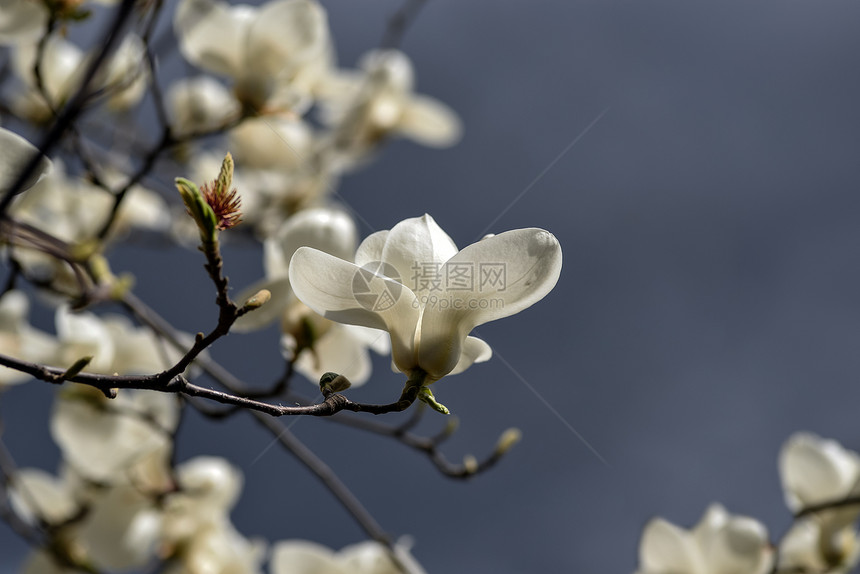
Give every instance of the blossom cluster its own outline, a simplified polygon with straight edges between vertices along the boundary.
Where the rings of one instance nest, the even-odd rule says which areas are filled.
[[[691,530],[685,530],[661,518],[652,519],[644,528],[639,549],[640,567],[636,574],[845,574],[852,571],[860,561],[860,539],[857,528],[860,511],[860,456],[832,440],[824,439],[809,433],[797,433],[788,440],[780,453],[779,468],[787,505],[796,517],[792,525],[775,547],[770,541],[766,527],[753,518],[731,514],[719,503],[709,507],[699,523]]]
[[[343,404],[330,396],[370,380],[373,352],[388,356],[404,390],[389,410],[403,410],[419,400],[444,413],[429,386],[492,357],[490,345],[470,333],[479,325],[521,312],[546,296],[559,280],[562,258],[558,239],[541,228],[520,229],[489,236],[460,250],[430,215],[410,218],[362,238],[354,219],[333,192],[348,174],[369,164],[392,138],[405,138],[436,149],[455,145],[462,132],[459,117],[441,101],[416,93],[414,68],[406,54],[393,47],[368,50],[355,69],[339,67],[325,8],[317,0],[273,0],[254,6],[215,0],[179,0],[170,19],[175,49],[192,75],[178,78],[162,74],[152,30],[165,3],[136,2],[137,23],[113,30],[122,34],[111,50],[82,38],[76,25],[99,11],[121,12],[130,2],[66,0],[5,0],[0,3],[0,44],[10,63],[0,87],[0,247],[9,272],[0,300],[0,393],[35,377],[58,385],[49,427],[62,457],[53,473],[0,460],[0,501],[36,548],[22,569],[27,574],[156,570],[170,574],[381,574],[424,571],[404,545],[366,527],[370,539],[337,551],[303,540],[266,541],[245,538],[230,520],[242,488],[242,472],[225,459],[202,455],[178,462],[179,423],[188,408],[213,417],[188,390],[204,372],[227,390],[218,401],[264,411],[275,406],[244,395],[245,387],[212,356],[211,343],[223,336],[267,329],[278,341],[289,370],[312,381],[331,409]],[[218,327],[208,335],[182,333],[136,297],[133,277],[112,270],[123,265],[112,249],[127,240],[200,248],[218,295]],[[230,263],[220,252],[221,238],[257,242],[265,276],[233,279],[234,292],[223,273]],[[436,450],[441,439],[409,439],[450,475],[468,476],[494,463],[520,436],[516,430],[506,432],[485,466],[470,456],[453,472]],[[444,268],[458,272],[444,293],[428,282],[409,282],[412,270]],[[69,120],[46,156],[20,134],[48,133]],[[34,304],[53,311],[54,329],[34,326],[29,319]],[[156,118],[160,135],[148,146],[153,127],[128,128],[147,114]],[[263,399],[298,401],[283,385]],[[490,273],[493,281],[467,282],[463,272]],[[160,180],[174,174],[179,196]]]

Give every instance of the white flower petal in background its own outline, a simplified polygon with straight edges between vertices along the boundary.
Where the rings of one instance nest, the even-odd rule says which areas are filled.
[[[690,531],[682,529],[660,518],[653,519],[645,526],[640,544],[640,567],[636,574],[765,574],[771,569],[772,553],[766,529],[752,518],[728,514],[721,505],[712,505],[706,512],[699,524]]]
[[[172,83],[167,92],[167,109],[173,131],[178,135],[213,130],[228,123],[232,119],[238,117],[241,112],[240,104],[221,83],[209,76],[198,76],[193,78],[179,79]]]
[[[16,514],[30,524],[37,525],[42,521],[55,526],[71,518],[78,512],[79,508],[72,485],[60,478],[39,469],[31,468],[21,468],[16,471],[10,490],[10,502]]]
[[[403,111],[396,128],[400,134],[428,147],[448,147],[456,143],[462,137],[462,125],[458,116],[451,108],[437,100],[423,96],[414,96]]]
[[[232,6],[228,3],[216,0],[183,0],[178,3],[174,19],[174,29],[179,42],[179,49],[185,59],[205,70],[228,76],[238,75],[244,63],[244,42],[255,14],[255,8],[243,4]]]
[[[37,122],[46,121],[52,117],[51,107],[57,110],[71,97],[79,85],[85,68],[85,56],[82,50],[64,37],[54,34],[46,40],[41,66],[42,86],[49,102],[45,101],[38,88],[38,82],[34,75],[34,66],[38,50],[36,42],[18,45],[13,51],[12,60],[15,72],[25,86],[25,91],[17,95],[11,104],[18,114]]]
[[[81,524],[75,528],[76,541],[84,547],[88,558],[100,569],[114,571],[122,571],[141,567],[154,558],[154,552],[161,530],[161,518],[152,499],[142,494],[136,487],[129,485],[112,486],[107,492],[102,492],[89,504],[89,511]]]
[[[28,0],[0,0],[0,45],[12,45],[22,42],[35,41],[44,30],[49,14],[45,6],[39,3]]]
[[[277,168],[287,171],[296,169],[310,158],[314,141],[310,126],[298,118],[271,115],[262,117],[248,118],[229,132],[228,146],[237,164],[244,168]]]
[[[0,196],[6,193],[11,185],[13,185],[20,175],[21,171],[32,159],[38,153],[38,149],[25,139],[17,134],[5,128],[0,128],[0,172]],[[22,192],[31,188],[50,172],[52,164],[46,157],[42,157],[36,169],[31,173],[17,192]]]
[[[127,482],[134,464],[146,461],[148,456],[157,453],[167,457],[170,438],[167,433],[172,432],[178,421],[178,405],[175,397],[169,394],[150,391],[120,390],[116,399],[108,400],[92,388],[75,387],[58,396],[51,419],[51,434],[60,448],[64,458],[78,474],[93,481],[109,484]]]
[[[28,321],[29,307],[29,302],[26,295],[22,291],[12,290],[5,293],[0,299],[0,353],[6,354],[25,361],[43,364],[54,364],[58,358],[59,348],[59,342],[54,337],[30,326]],[[19,383],[30,379],[30,375],[5,367],[0,367],[0,389],[4,385]]]
[[[411,555],[407,546],[399,543],[394,546],[394,553],[399,566],[393,561],[387,548],[375,541],[367,541],[345,547],[337,553],[318,543],[301,540],[287,540],[274,544],[270,564],[270,574],[400,574],[404,572],[411,574],[425,574],[425,571]]]
[[[780,453],[779,466],[787,503],[792,510],[797,511],[805,507],[845,497],[860,489],[860,459],[857,454],[844,448],[837,441],[823,439],[811,433],[797,433],[788,440]]]

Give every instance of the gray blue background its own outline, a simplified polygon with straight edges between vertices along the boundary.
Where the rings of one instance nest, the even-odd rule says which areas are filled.
[[[776,466],[778,450],[792,432],[807,429],[859,449],[860,233],[860,2],[845,0],[632,0],[552,1],[430,0],[402,44],[416,64],[419,91],[440,98],[461,114],[465,138],[454,148],[436,152],[403,141],[390,145],[375,164],[345,179],[339,193],[367,223],[363,235],[428,211],[461,247],[485,232],[535,226],[553,231],[564,249],[564,267],[557,289],[529,311],[478,329],[498,354],[492,361],[436,384],[436,396],[461,418],[460,430],[444,449],[451,459],[487,453],[503,429],[521,427],[525,439],[497,468],[464,484],[444,478],[421,456],[393,442],[316,420],[302,419],[292,428],[345,479],[388,532],[415,536],[414,553],[431,573],[605,573],[634,571],[641,528],[655,514],[690,527],[713,500],[763,520],[776,540],[789,526]],[[244,534],[272,539],[307,538],[339,547],[364,537],[318,482],[276,447],[252,464],[271,439],[246,416],[217,425],[193,416],[180,437],[181,457],[220,453],[245,469],[245,494],[233,517]],[[136,272],[140,293],[187,331],[205,330],[216,319],[211,292],[197,253],[139,248],[115,252],[114,268]],[[33,382],[3,398],[4,439],[22,463],[53,469],[57,455],[46,429],[51,390]],[[386,19],[400,4],[387,0],[326,0],[341,63],[352,66],[363,51],[378,44]],[[230,337],[211,352],[245,379],[265,383],[279,374],[276,332]],[[227,252],[227,269],[237,287],[261,275],[259,252],[238,245]],[[399,392],[400,380],[381,358],[371,383],[351,395],[356,400],[386,400]],[[14,571],[27,549],[6,529],[0,529],[0,570]],[[430,415],[421,429],[432,434],[445,421]]]

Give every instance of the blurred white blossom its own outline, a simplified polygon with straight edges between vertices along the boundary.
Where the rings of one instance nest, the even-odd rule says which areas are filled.
[[[844,448],[835,441],[823,439],[811,433],[797,433],[787,441],[780,454],[779,464],[787,505],[796,513],[808,508],[860,494],[860,455]],[[796,522],[780,544],[780,567],[788,572],[793,568],[804,568],[819,572],[846,572],[857,564],[860,551],[855,523],[860,515],[860,505],[850,505],[814,512]]]
[[[259,6],[233,5],[217,0],[180,0],[174,19],[174,26],[183,56],[190,62],[203,69],[233,79],[235,95],[245,106],[258,113],[282,109],[301,109],[307,106],[309,82],[304,76],[325,65],[330,57],[329,34],[325,11],[317,2],[310,0],[275,0]]]
[[[394,548],[394,561],[390,551],[378,542],[368,541],[345,547],[338,552],[316,543],[300,540],[280,541],[273,546],[270,568],[270,574],[400,574],[404,572],[411,574],[424,574],[425,570],[420,565],[411,555],[408,546],[398,543]]]
[[[722,506],[716,504],[709,507],[698,525],[691,530],[684,530],[661,518],[652,519],[644,528],[639,549],[639,569],[636,574],[766,574],[771,568],[772,554],[766,529],[758,522],[751,518],[729,514]]]

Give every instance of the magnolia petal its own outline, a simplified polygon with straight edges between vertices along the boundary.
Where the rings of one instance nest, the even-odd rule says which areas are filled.
[[[271,277],[276,273],[287,275],[289,263],[296,250],[303,246],[311,247],[344,260],[351,260],[356,249],[357,239],[357,230],[352,218],[344,211],[327,208],[311,208],[300,212],[289,218],[279,230],[274,239],[280,248],[281,261],[274,261],[274,256],[267,260],[266,274]]]
[[[243,483],[243,476],[241,471],[226,460],[219,457],[200,456],[189,460],[178,466],[176,470],[179,485],[199,502],[228,514],[240,496]]]
[[[459,374],[475,363],[480,363],[488,361],[492,356],[492,348],[485,342],[477,337],[467,336],[461,350],[461,355],[456,365],[449,375]]]
[[[835,441],[822,439],[810,433],[797,433],[790,438],[780,453],[779,467],[788,505],[795,511],[807,506],[844,497],[850,494],[860,477],[860,463],[856,454],[845,449]]]
[[[277,168],[285,170],[295,170],[304,164],[310,155],[313,142],[313,132],[309,125],[300,118],[293,117],[267,116],[266,117],[248,118],[229,132],[229,148],[233,154],[237,164],[247,168]]]
[[[425,302],[420,324],[420,339],[417,344],[418,361],[422,368],[435,377],[443,376],[456,367],[465,338],[472,329],[481,324],[517,313],[540,300],[555,286],[560,273],[562,261],[560,244],[552,234],[540,229],[521,229],[503,233],[468,246],[446,262],[441,272],[446,282],[440,294],[429,296]],[[447,282],[459,270],[465,270],[466,286]],[[467,277],[473,278],[470,285]]]
[[[394,553],[403,566],[399,566],[392,560],[389,549],[375,541],[366,541],[345,547],[337,553],[337,561],[350,572],[365,574],[398,574],[405,572],[412,574],[422,574],[426,572],[411,555],[408,548],[399,544],[394,547]]]
[[[313,542],[298,540],[291,540],[274,543],[270,563],[271,574],[347,574],[351,572],[337,564],[334,553],[331,549]]]
[[[0,147],[3,151],[0,155],[0,194],[5,194],[18,178],[22,169],[31,161],[33,156],[38,154],[38,149],[25,139],[13,132],[4,128],[0,128]],[[21,186],[15,193],[20,193],[32,187],[42,179],[51,170],[51,161],[42,156],[35,170],[23,181]]]
[[[186,60],[208,71],[227,76],[235,76],[243,72],[244,58],[244,45],[257,9],[244,5],[232,6],[217,0],[181,0],[177,7],[174,19],[174,27],[179,43],[179,49]]]
[[[77,530],[80,542],[86,547],[88,556],[98,568],[114,571],[140,567],[147,563],[153,555],[160,531],[160,517],[153,506],[153,502],[131,486],[119,486],[113,488],[93,501],[85,520]]]
[[[71,488],[59,478],[39,469],[31,468],[22,468],[15,473],[10,492],[10,502],[17,515],[29,523],[34,525],[43,519],[47,524],[57,525],[71,518],[78,510],[78,506]]]
[[[462,137],[462,125],[456,113],[444,104],[432,98],[421,96],[413,96],[407,104],[398,124],[397,131],[421,144],[432,147],[447,147],[455,144]]]
[[[395,269],[400,274],[395,279],[408,286],[417,294],[431,289],[441,265],[457,253],[457,248],[454,242],[428,214],[421,217],[407,219],[394,226],[388,234],[382,253],[382,261]]]
[[[226,124],[229,120],[238,116],[241,110],[239,104],[225,86],[210,76],[199,76],[193,78],[176,80],[170,87],[167,94],[167,107],[172,129],[178,134],[186,134],[191,132],[211,130]]]
[[[319,314],[333,321],[385,330],[391,335],[393,354],[399,367],[403,369],[414,367],[413,341],[419,317],[420,305],[414,293],[403,285],[366,268],[362,268],[312,248],[302,247],[295,252],[290,265],[290,282],[299,299]]]
[[[751,518],[739,516],[728,517],[724,525],[712,534],[709,540],[700,543],[703,555],[703,560],[715,574],[733,574],[739,572],[754,574],[763,574],[769,570],[771,557],[767,532],[763,525]]]
[[[328,40],[328,25],[325,11],[317,2],[306,0],[277,0],[262,5],[250,29],[246,47],[247,54],[245,65],[249,66],[255,76],[277,76],[285,72],[291,73],[295,67],[324,53]]]
[[[271,294],[271,299],[258,308],[253,310],[236,320],[231,329],[236,332],[246,332],[261,329],[282,318],[289,304],[292,292],[288,278],[283,276],[275,279],[263,279],[242,290],[235,298],[238,303],[242,304],[263,289],[267,289]]]
[[[388,86],[401,93],[411,92],[414,85],[414,75],[412,63],[405,53],[398,50],[372,50],[362,56],[358,65],[369,74],[371,81],[383,86]]]
[[[641,570],[647,573],[662,573],[666,572],[691,573],[698,572],[695,555],[695,548],[689,534],[682,529],[661,518],[655,518],[650,521],[644,529],[640,543],[639,552]]]
[[[381,262],[383,250],[389,233],[388,229],[374,233],[365,238],[359,246],[355,254],[355,264],[361,267],[368,264]]]
[[[369,379],[372,369],[372,364],[367,347],[362,340],[355,338],[351,329],[360,328],[352,325],[333,325],[326,334],[315,342],[313,348],[304,350],[295,362],[295,368],[312,382],[317,384],[321,376],[327,372],[334,372],[345,376],[355,388],[362,385]]]
[[[55,324],[58,336],[62,345],[60,360],[70,365],[84,356],[93,356],[92,360],[87,367],[87,371],[112,374],[112,367],[115,361],[115,344],[111,333],[101,319],[94,314],[85,312],[74,313],[65,305],[58,308],[55,315]]]
[[[44,5],[28,0],[0,0],[0,45],[6,45],[37,38],[44,30],[49,14]]]

